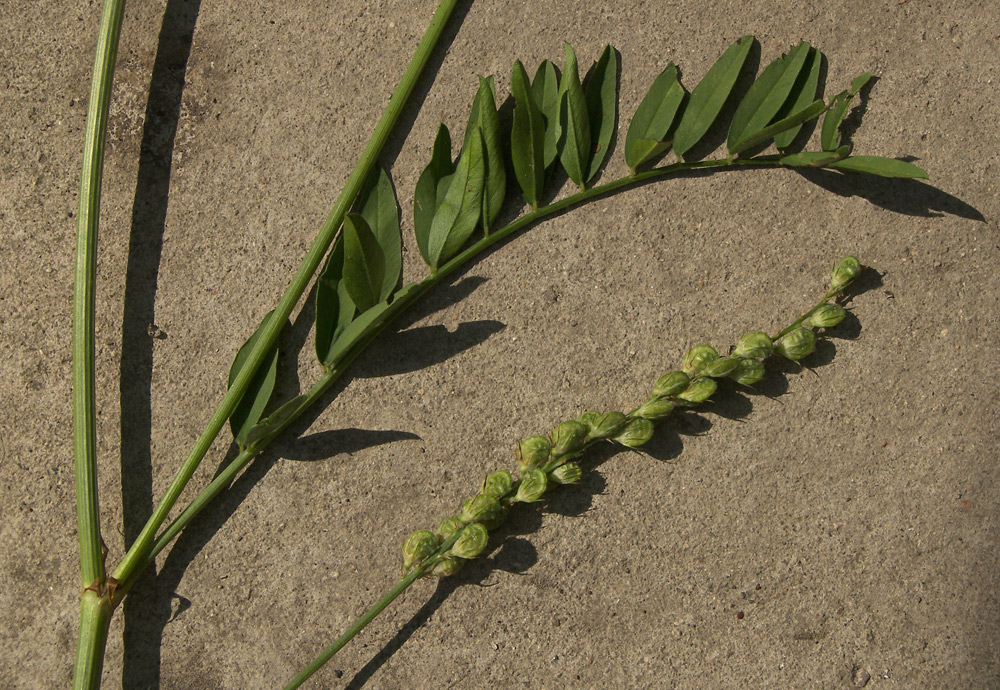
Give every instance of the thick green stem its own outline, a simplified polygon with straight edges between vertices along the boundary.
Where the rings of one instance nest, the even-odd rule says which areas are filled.
[[[103,665],[103,661],[110,622],[114,608],[108,595],[86,590],[81,598],[81,610],[77,654],[74,667],[73,686],[74,690],[92,690],[100,687]]]
[[[106,593],[105,550],[101,536],[97,476],[95,379],[95,302],[97,245],[103,162],[111,90],[124,9],[124,0],[107,0],[103,6],[89,96],[81,171],[74,277],[72,344],[74,465],[82,594],[77,656],[74,674],[74,688],[95,688],[99,686],[111,612],[110,602]]]
[[[274,316],[260,335],[246,363],[224,397],[160,502],[114,573],[117,580],[128,580],[145,561],[156,534],[210,447],[241,398],[264,358],[274,344],[283,325],[299,300],[333,240],[347,212],[359,193],[390,133],[399,117],[458,0],[442,0],[412,60],[390,100],[358,163],[349,177],[337,201],[275,310]]]
[[[100,534],[99,505],[97,488],[94,324],[97,244],[102,175],[106,130],[114,68],[124,9],[124,0],[107,0],[103,9],[87,111],[78,211],[72,333],[74,452],[82,585],[86,587],[94,585],[102,586],[105,575],[103,547]]]

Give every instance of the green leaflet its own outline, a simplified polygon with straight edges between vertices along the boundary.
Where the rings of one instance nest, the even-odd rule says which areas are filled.
[[[871,72],[867,72],[853,79],[850,90],[841,92],[833,97],[830,102],[830,108],[823,120],[821,135],[821,147],[825,150],[833,150],[840,146],[841,139],[839,128],[854,97],[872,77]]]
[[[559,80],[555,66],[550,60],[544,60],[537,69],[532,82],[531,87],[535,102],[541,111],[546,122],[545,127],[544,164],[547,171],[552,166],[558,156],[558,145],[561,134],[559,114],[560,102]]]
[[[585,91],[592,146],[592,155],[584,182],[592,180],[596,175],[605,157],[615,130],[617,117],[618,65],[618,52],[608,44],[587,79]]]
[[[245,438],[245,446],[250,447],[261,439],[269,435],[276,429],[287,421],[298,409],[304,402],[308,396],[304,395],[299,395],[283,404],[279,407],[266,418],[254,425]]]
[[[627,132],[625,146],[625,158],[627,164],[634,174],[637,167],[669,148],[667,135],[686,94],[679,81],[676,67],[671,61],[657,78],[638,107]]]
[[[342,280],[348,294],[360,312],[366,311],[382,300],[381,295],[385,277],[385,257],[377,239],[362,216],[352,213],[345,217],[343,228],[344,246],[344,262]]]
[[[517,60],[513,65],[511,79],[511,91],[516,103],[513,113],[511,136],[511,149],[512,161],[516,179],[527,201],[533,209],[537,209],[543,190],[545,178],[545,129],[544,116],[535,101],[527,74],[521,62]]]
[[[791,92],[808,56],[811,46],[803,40],[787,54],[777,59],[768,65],[752,85],[735,111],[729,132],[727,146],[732,155],[749,148],[745,142],[766,127],[779,111]]]
[[[384,280],[380,292],[380,299],[386,299],[397,288],[402,270],[402,250],[400,228],[399,208],[390,176],[381,166],[376,166],[369,177],[359,197],[356,210],[363,217],[376,238],[384,256],[385,266]]]
[[[823,54],[813,47],[809,52],[799,77],[785,103],[775,117],[776,121],[784,120],[810,106],[816,97]],[[775,146],[781,151],[789,148],[801,130],[802,123],[774,135]]]
[[[369,334],[368,329],[389,307],[388,302],[380,302],[368,310],[362,313],[343,330],[331,347],[329,363],[340,360],[351,348],[362,340],[365,336]]]
[[[823,167],[838,160],[847,156],[850,150],[850,146],[842,146],[836,151],[824,151],[804,152],[787,155],[780,158],[778,162],[784,165],[802,167]]]
[[[928,174],[924,170],[912,164],[903,161],[875,156],[851,156],[830,164],[826,167],[847,171],[872,174],[884,177],[903,178],[913,178],[928,179]]]
[[[580,81],[576,56],[570,44],[564,43],[565,63],[562,78],[560,82],[560,101],[559,120],[561,131],[559,146],[560,161],[569,178],[581,188],[585,188],[591,155],[591,132],[586,97]]]
[[[428,242],[428,259],[433,270],[453,256],[471,236],[480,219],[485,171],[483,136],[479,133],[468,137],[453,174],[450,178],[443,196],[439,196],[438,204],[431,226]],[[477,126],[473,132],[480,132]]]
[[[485,78],[479,77],[479,88],[475,97],[466,130],[466,143],[477,127],[481,130],[484,146],[485,173],[481,214],[482,227],[488,232],[492,222],[500,212],[506,192],[506,174],[500,134],[500,119],[496,108],[493,76]]]
[[[437,209],[439,197],[444,190],[441,181],[455,172],[451,157],[451,141],[448,128],[441,123],[434,142],[431,160],[418,179],[414,193],[414,229],[416,242],[422,258],[429,266],[433,264],[429,252],[428,245],[432,222]]]
[[[330,349],[339,334],[353,320],[356,310],[355,305],[348,294],[342,281],[344,258],[343,234],[336,240],[317,281],[315,301],[315,349],[318,360],[323,364],[328,364]]]
[[[782,134],[790,130],[799,128],[803,122],[816,118],[825,110],[826,106],[822,100],[816,100],[807,107],[784,119],[777,121],[754,134],[742,140],[734,154],[765,143],[777,135]]]
[[[260,418],[274,390],[277,371],[278,349],[276,344],[262,362],[245,393],[229,417],[230,426],[234,438],[241,450],[245,448],[247,435]],[[273,314],[273,310],[266,314],[258,328],[242,346],[235,357],[229,373],[228,386],[231,387],[247,360],[257,340]]]
[[[673,150],[678,156],[682,156],[702,138],[714,122],[729,96],[744,65],[754,41],[753,36],[747,35],[729,47],[698,84],[692,92],[673,137]]]

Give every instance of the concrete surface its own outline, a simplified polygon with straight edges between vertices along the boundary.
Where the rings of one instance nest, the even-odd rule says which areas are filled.
[[[867,69],[878,75],[854,134],[855,153],[914,157],[931,175],[930,184],[776,171],[742,171],[669,180],[607,198],[534,228],[475,263],[375,345],[297,439],[266,453],[157,565],[115,617],[106,661],[105,688],[264,688],[280,686],[396,579],[400,541],[412,530],[436,524],[494,468],[513,466],[513,444],[585,409],[629,408],[695,342],[726,346],[745,330],[778,327],[819,295],[834,258],[853,252],[873,268],[853,306],[855,316],[807,370],[780,369],[758,396],[728,390],[711,410],[665,423],[645,452],[598,453],[582,486],[561,490],[544,509],[517,515],[494,540],[491,555],[448,582],[420,582],[315,678],[317,688],[999,688],[997,399],[1000,177],[1000,17],[988,1],[776,2],[490,2],[464,3],[383,160],[391,169],[402,205],[406,280],[424,275],[411,236],[412,191],[440,120],[461,132],[479,74],[493,74],[504,99],[512,61],[557,60],[567,39],[587,66],[608,42],[621,50],[620,137],[601,179],[621,176],[624,128],[653,77],[672,59],[689,90],[728,44],[746,32],[758,36],[762,65],[804,38],[828,55],[827,95]],[[232,355],[280,294],[343,183],[432,14],[435,2],[159,2],[127,6],[108,139],[98,290],[99,453],[104,536],[116,563],[221,397]],[[0,443],[0,544],[0,688],[66,687],[75,643],[78,589],[70,418],[71,266],[82,129],[100,2],[0,4],[0,165]],[[316,379],[306,309],[283,364],[285,396]],[[223,437],[193,480],[205,484],[228,453]]]

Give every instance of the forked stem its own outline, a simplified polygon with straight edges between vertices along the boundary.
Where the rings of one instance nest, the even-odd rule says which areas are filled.
[[[147,558],[157,532],[222,428],[243,396],[264,358],[273,346],[283,325],[304,292],[333,240],[347,212],[358,195],[400,115],[458,0],[442,0],[436,11],[414,56],[389,102],[354,170],[349,177],[338,199],[266,326],[261,332],[244,365],[223,398],[191,452],[180,468],[164,496],[115,571],[114,578],[128,582]]]

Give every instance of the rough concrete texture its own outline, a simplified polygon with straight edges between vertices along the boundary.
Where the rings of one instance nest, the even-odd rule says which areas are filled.
[[[391,169],[402,207],[406,281],[425,275],[412,240],[412,192],[440,120],[461,133],[479,74],[495,75],[500,99],[507,99],[511,62],[562,61],[562,40],[571,41],[586,68],[609,42],[621,51],[620,133],[601,180],[624,176],[624,129],[651,80],[672,59],[690,90],[729,43],[745,33],[757,35],[763,65],[803,38],[826,52],[828,96],[868,69],[879,78],[853,116],[855,153],[912,157],[932,175],[929,183],[777,170],[745,170],[663,181],[599,200],[533,228],[477,261],[376,342],[298,435],[260,457],[135,588],[110,630],[104,688],[264,688],[280,686],[396,580],[402,538],[448,514],[494,468],[512,468],[515,442],[586,409],[631,408],[692,343],[727,345],[745,330],[777,328],[819,296],[835,258],[854,252],[870,267],[847,323],[805,369],[779,367],[758,394],[726,389],[713,407],[666,422],[643,452],[596,452],[582,485],[559,490],[541,509],[520,511],[496,536],[488,556],[445,582],[421,581],[315,677],[316,688],[999,688],[997,446],[998,278],[1000,15],[988,1],[795,2],[485,1],[464,3],[381,160]],[[434,11],[433,0],[305,2],[159,2],[127,6],[108,139],[97,304],[100,489],[109,561],[117,562],[222,396],[232,356],[283,290],[353,165]],[[0,175],[0,427],[0,543],[0,687],[65,687],[71,678],[79,595],[71,442],[70,386],[71,268],[82,131],[100,2],[0,4],[2,163]],[[285,345],[282,396],[316,380],[307,306]],[[226,431],[192,481],[202,487],[231,451]],[[522,212],[512,195],[504,219]]]

